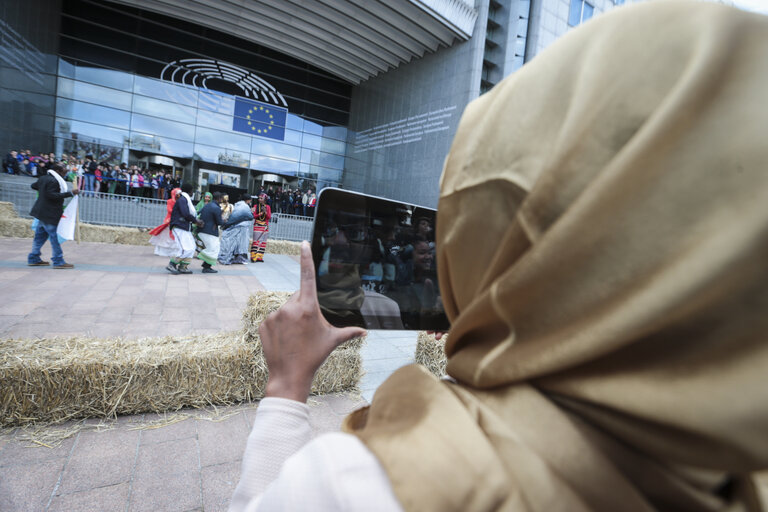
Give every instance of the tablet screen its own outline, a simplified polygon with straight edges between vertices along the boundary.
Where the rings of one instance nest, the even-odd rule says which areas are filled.
[[[449,324],[443,309],[436,269],[435,246],[435,210],[372,196],[331,188],[322,189],[318,199],[313,231],[312,249],[315,266],[318,298],[322,313],[335,326],[359,326],[368,329],[396,329],[448,331]]]

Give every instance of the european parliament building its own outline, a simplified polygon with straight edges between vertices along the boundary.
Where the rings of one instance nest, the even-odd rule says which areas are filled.
[[[521,66],[573,26],[629,0],[5,0],[0,3],[0,152],[15,149],[95,156],[100,160],[171,169],[194,184],[219,183],[255,190],[264,183],[316,189],[337,186],[429,206],[436,205],[440,172],[465,105]]]

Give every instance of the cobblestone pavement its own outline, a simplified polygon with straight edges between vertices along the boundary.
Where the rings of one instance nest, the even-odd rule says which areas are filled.
[[[240,473],[240,462],[257,403],[206,410],[186,410],[165,415],[146,414],[107,421],[86,420],[37,430],[18,429],[0,434],[0,511],[158,511],[225,510]],[[200,274],[198,262],[192,264],[194,275],[170,275],[162,269],[167,262],[152,254],[151,247],[66,242],[63,246],[66,260],[76,266],[70,270],[26,266],[26,256],[31,247],[31,239],[0,239],[0,288],[5,299],[0,316],[0,338],[73,335],[141,337],[227,331],[238,328],[250,292],[261,290],[293,291],[298,287],[299,267],[296,257],[268,254],[264,264],[223,266],[218,274]],[[365,374],[361,382],[361,394],[328,395],[310,398],[311,420],[315,433],[336,430],[347,413],[370,400],[377,386],[398,367],[412,362],[417,337],[413,332],[371,331],[362,350]],[[43,248],[43,259],[50,258],[49,245]],[[62,441],[60,432],[77,432]]]

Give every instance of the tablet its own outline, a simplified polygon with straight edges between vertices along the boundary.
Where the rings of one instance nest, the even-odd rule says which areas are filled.
[[[333,326],[357,326],[369,329],[389,329],[447,331],[450,325],[443,309],[436,269],[435,246],[436,210],[336,188],[324,188],[318,197],[312,235],[312,251],[316,272],[317,295],[323,315]]]

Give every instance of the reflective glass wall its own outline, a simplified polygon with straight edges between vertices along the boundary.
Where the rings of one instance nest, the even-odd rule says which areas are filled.
[[[92,153],[104,160],[116,162],[129,161],[129,154],[155,154],[169,156],[181,162],[213,163],[295,178],[322,186],[340,183],[345,160],[350,85],[307,64],[235,38],[188,23],[113,4],[104,5],[86,0],[63,0],[61,39],[56,98],[55,145],[57,153]],[[257,86],[245,87],[246,82]]]
[[[1,0],[0,5],[0,121],[0,150],[2,158],[11,150],[31,149],[35,154],[52,150],[52,134],[54,123],[57,57],[59,36],[60,0]]]

